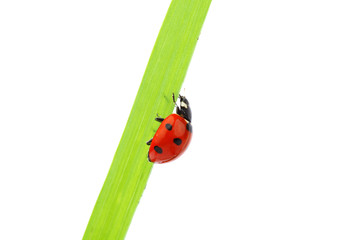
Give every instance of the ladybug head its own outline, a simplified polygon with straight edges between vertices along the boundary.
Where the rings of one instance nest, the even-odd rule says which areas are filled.
[[[176,108],[176,113],[187,120],[187,121],[191,122],[191,116],[192,118],[191,109],[189,105],[189,101],[183,96],[179,95],[180,101],[180,108],[178,105]]]

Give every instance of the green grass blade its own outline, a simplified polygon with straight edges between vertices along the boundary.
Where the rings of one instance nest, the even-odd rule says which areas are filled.
[[[161,116],[167,116],[172,112],[174,105],[171,98],[172,93],[178,94],[185,77],[192,55],[210,4],[212,0],[173,0],[169,8],[154,47],[146,69],[125,129],[108,174],[93,211],[83,238],[84,240],[113,239],[124,239],[134,213],[144,189],[153,164],[147,161],[148,146],[144,143],[153,136],[159,124],[153,120],[157,113]]]

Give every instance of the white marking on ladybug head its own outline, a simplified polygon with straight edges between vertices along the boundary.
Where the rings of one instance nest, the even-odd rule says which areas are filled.
[[[188,106],[185,102],[181,102],[180,105],[180,106],[184,108],[188,108]]]

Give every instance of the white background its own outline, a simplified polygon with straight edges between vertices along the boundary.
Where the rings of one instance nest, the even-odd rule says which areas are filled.
[[[127,235],[127,240],[152,239],[356,239],[360,239],[360,114],[359,110],[360,98],[360,6],[358,1],[259,1],[219,1],[212,3],[183,86],[192,106],[194,135],[188,151],[177,162],[161,165],[155,165]],[[130,1],[5,1],[0,4],[0,239],[81,239],[94,205],[111,163],[157,35],[171,0],[153,1],[144,0]]]

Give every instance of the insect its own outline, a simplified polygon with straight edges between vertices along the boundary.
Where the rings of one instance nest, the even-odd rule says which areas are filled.
[[[161,123],[153,138],[148,141],[146,145],[150,145],[148,156],[148,161],[155,163],[165,163],[174,160],[178,157],[185,151],[189,144],[192,136],[191,111],[188,100],[183,96],[179,95],[180,101],[180,106],[177,105],[175,98],[173,93],[173,101],[176,107],[176,113],[174,113],[165,118],[156,117],[155,120]]]

